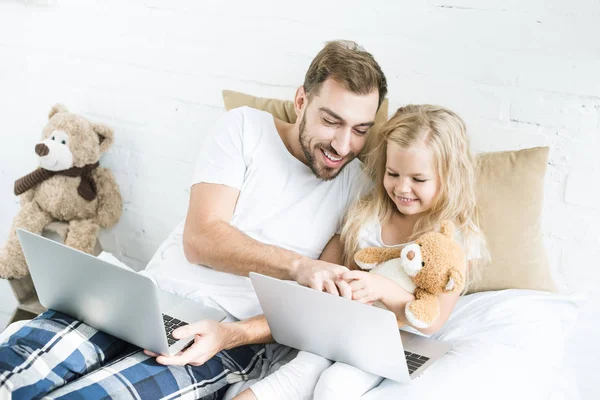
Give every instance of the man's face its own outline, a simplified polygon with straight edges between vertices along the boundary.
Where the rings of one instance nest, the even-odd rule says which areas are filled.
[[[299,126],[301,146],[308,165],[316,176],[324,180],[330,180],[336,177],[345,165],[355,158],[365,145],[368,132],[374,121],[379,99],[377,90],[365,95],[360,95],[350,92],[334,80],[329,79],[323,83],[318,94],[313,96],[306,106]]]

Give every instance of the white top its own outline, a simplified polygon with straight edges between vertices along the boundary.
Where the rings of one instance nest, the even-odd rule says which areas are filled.
[[[294,157],[286,148],[276,128],[271,114],[246,107],[242,107],[227,112],[216,125],[201,152],[192,180],[192,185],[201,182],[221,184],[240,190],[240,194],[230,223],[249,236],[263,243],[278,246],[314,259],[318,258],[328,242],[340,229],[340,224],[348,205],[366,179],[362,169],[362,163],[357,159],[350,162],[334,180],[324,181],[316,177],[310,168]],[[182,236],[184,223],[182,222],[162,245],[148,265],[146,274],[152,276],[164,290],[197,299],[203,296],[208,296],[236,318],[245,319],[262,313],[261,309],[249,278],[217,271],[205,266],[190,264],[183,255]]]
[[[390,248],[402,246],[402,247],[414,242],[409,242],[400,244],[388,245],[383,242],[382,237],[382,228],[379,220],[376,216],[372,216],[360,229],[358,233],[358,243],[359,249],[370,247],[386,247]],[[466,255],[468,260],[476,259],[480,257],[480,249],[475,246],[467,247],[464,240],[464,236],[459,229],[455,230],[454,238],[462,247]]]
[[[386,247],[390,248],[404,246],[415,242],[410,242],[393,245],[385,245],[382,239],[382,229],[380,221],[376,216],[372,216],[361,228],[358,233],[358,243],[359,249],[370,247]],[[375,266],[371,271],[388,277],[392,279],[403,288],[410,293],[414,293],[416,286],[411,277],[407,275],[403,268],[401,268],[398,259],[393,259]],[[477,258],[480,254],[478,249],[466,249],[463,236],[461,232],[456,229],[454,238],[463,248],[467,256],[467,260]]]
[[[409,242],[400,244],[390,245],[385,244],[382,239],[382,228],[378,216],[372,216],[360,229],[358,233],[358,243],[359,249],[370,247],[388,247],[386,248],[402,247],[415,242]],[[408,292],[414,293],[416,286],[411,278],[405,273],[404,269],[399,266],[398,259],[394,259],[380,264],[369,272],[381,274],[389,277]],[[467,255],[467,260],[475,259],[480,257],[480,249],[473,247],[466,249],[462,233],[458,230],[455,231],[454,239],[460,244]],[[428,336],[409,325],[405,325],[400,329],[419,335]],[[382,304],[374,303],[379,306],[385,308]]]

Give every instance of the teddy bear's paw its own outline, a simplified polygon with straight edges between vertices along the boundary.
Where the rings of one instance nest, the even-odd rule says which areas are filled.
[[[405,315],[409,323],[416,328],[421,329],[427,328],[431,325],[430,324],[417,318],[416,316],[410,308],[412,301],[406,304],[405,309]]]
[[[380,249],[374,248],[366,248],[358,251],[354,256],[354,260],[359,267],[364,270],[370,270],[377,266],[379,262],[378,258],[380,253]]]
[[[377,263],[369,263],[357,260],[356,258],[355,261],[358,267],[359,267],[363,270],[365,270],[367,271],[372,269],[378,265]]]
[[[0,257],[0,279],[9,279],[20,278],[26,276],[28,272],[26,263],[22,263],[18,261],[13,261],[9,260],[6,256],[2,255]]]

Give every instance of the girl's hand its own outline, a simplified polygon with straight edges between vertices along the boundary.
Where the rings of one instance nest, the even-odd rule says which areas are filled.
[[[387,285],[389,281],[388,279],[382,276],[363,271],[352,270],[342,274],[342,279],[348,283],[352,291],[352,299],[367,304],[371,304],[376,301],[380,300],[385,296]]]

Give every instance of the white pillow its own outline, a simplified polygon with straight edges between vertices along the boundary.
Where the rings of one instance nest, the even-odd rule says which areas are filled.
[[[562,295],[539,291],[516,289],[483,292],[461,297],[451,316],[441,330],[431,337],[452,343],[457,348],[464,344],[471,342],[491,343],[509,346],[518,350],[523,350],[539,359],[554,365],[561,365],[563,361],[565,343],[583,306],[584,295],[580,294]]]

